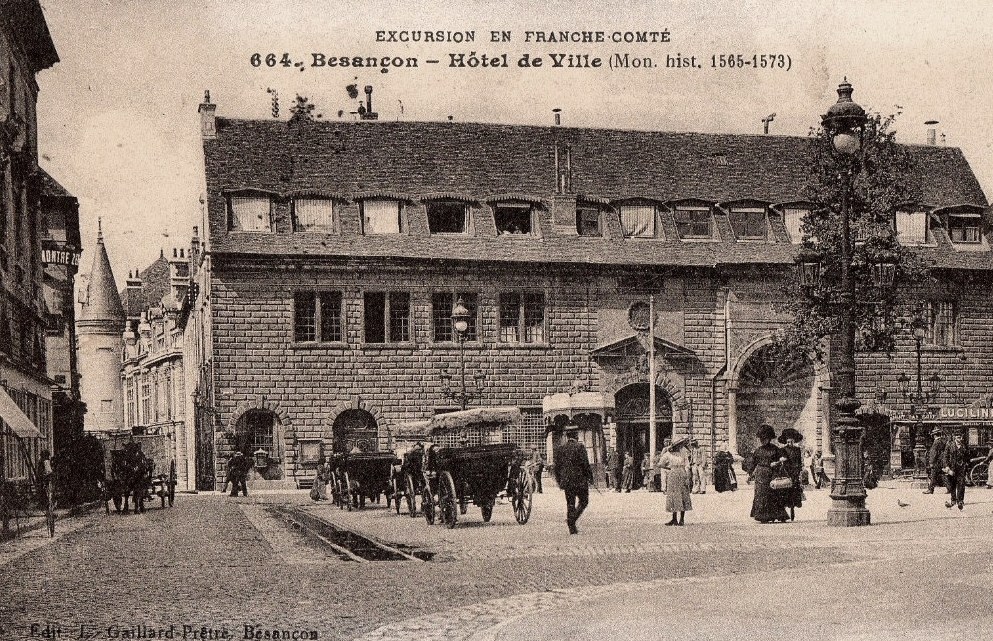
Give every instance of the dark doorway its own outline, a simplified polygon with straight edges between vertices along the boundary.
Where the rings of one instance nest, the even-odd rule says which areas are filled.
[[[617,421],[617,446],[618,456],[632,455],[635,467],[633,489],[641,488],[641,466],[645,454],[649,453],[649,383],[636,383],[621,389],[615,396],[615,402]],[[656,451],[661,451],[665,437],[671,437],[673,428],[672,417],[672,408],[667,393],[656,385]]]

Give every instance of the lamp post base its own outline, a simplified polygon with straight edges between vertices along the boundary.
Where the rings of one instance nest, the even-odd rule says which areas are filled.
[[[827,515],[827,522],[828,526],[849,527],[867,526],[871,524],[871,519],[869,510],[865,507],[864,502],[843,500],[834,499]]]

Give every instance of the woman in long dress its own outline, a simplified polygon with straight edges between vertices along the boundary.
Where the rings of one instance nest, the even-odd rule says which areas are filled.
[[[729,448],[727,443],[723,443],[720,450],[715,454],[714,477],[714,485],[717,492],[733,491],[737,489],[737,482],[735,473],[733,468],[734,456],[730,453]]]
[[[669,449],[661,458],[660,462],[663,469],[667,470],[666,481],[666,511],[672,512],[672,519],[665,524],[668,526],[684,526],[684,516],[686,511],[692,510],[692,505],[690,493],[691,487],[690,465],[687,447],[688,439],[683,439],[672,444]]]
[[[783,471],[787,477],[791,479],[793,483],[792,487],[777,491],[781,494],[783,506],[788,508],[791,522],[795,519],[795,508],[802,507],[803,491],[801,480],[801,475],[803,467],[803,453],[797,444],[803,439],[803,435],[794,428],[786,428],[777,440],[785,445],[781,450],[786,459],[783,465]]]
[[[774,428],[764,423],[758,430],[757,437],[761,444],[754,452],[745,469],[754,479],[754,496],[750,516],[763,524],[778,521],[784,522],[789,518],[783,505],[780,494],[770,488],[770,482],[778,473],[785,459],[780,449],[772,441],[776,436]]]

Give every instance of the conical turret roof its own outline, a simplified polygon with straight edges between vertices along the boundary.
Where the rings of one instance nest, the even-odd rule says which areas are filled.
[[[93,262],[89,277],[86,300],[82,308],[79,322],[92,324],[103,323],[113,327],[114,331],[119,331],[124,325],[126,318],[116,286],[114,277],[108,255],[103,241],[102,230],[98,229],[98,233]]]

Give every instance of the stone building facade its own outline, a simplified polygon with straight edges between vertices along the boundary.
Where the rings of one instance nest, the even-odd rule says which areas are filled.
[[[214,104],[200,105],[206,172],[205,236],[187,328],[187,367],[196,420],[198,486],[209,488],[233,450],[262,454],[257,478],[286,484],[310,477],[319,452],[386,445],[401,425],[458,407],[446,390],[456,384],[463,351],[475,406],[518,405],[525,416],[512,438],[526,447],[547,445],[546,432],[562,422],[549,398],[590,393],[602,401],[576,420],[588,422],[593,459],[600,461],[609,446],[639,456],[648,449],[650,383],[655,385],[657,438],[693,436],[709,449],[726,440],[740,454],[750,453],[760,423],[798,427],[811,445],[830,453],[830,367],[784,360],[771,346],[774,333],[788,320],[779,309],[784,274],[792,267],[802,218],[812,205],[803,201],[814,140],[790,137],[715,135],[459,123],[256,121],[216,118]],[[951,242],[948,218],[953,212],[978,213],[985,239],[989,206],[961,151],[943,147],[912,147],[928,205],[923,211],[930,234],[919,250],[937,258],[951,283],[992,266],[987,248]],[[894,360],[870,354],[860,356],[860,390],[885,388],[872,412],[906,413],[906,404],[889,390],[906,362],[905,340]],[[452,332],[451,310],[458,299],[471,311],[467,341],[460,346]],[[978,381],[989,347],[967,339],[958,351],[972,354]],[[959,302],[960,337],[991,308],[972,309]],[[911,218],[895,214],[894,223],[901,231]]]
[[[44,290],[46,317],[46,339],[47,373],[52,382],[54,449],[55,455],[83,434],[84,406],[81,400],[75,325],[75,277],[77,273],[81,249],[78,201],[47,173],[42,172],[41,206],[45,223],[45,235],[42,241],[42,258],[44,265]]]
[[[185,374],[183,364],[184,329],[181,317],[189,286],[189,263],[184,250],[173,250],[171,259],[161,252],[159,259],[140,272],[129,273],[122,296],[127,320],[123,333],[123,348],[121,354],[120,377],[124,399],[124,428],[136,434],[167,434],[173,443],[179,490],[193,489],[188,472]]]
[[[37,114],[38,87],[35,75],[60,61],[38,0],[26,0],[14,6],[9,3],[0,6],[0,272],[3,284],[0,293],[0,416],[0,479],[29,479],[42,449],[52,450],[52,401],[51,382],[46,373],[46,350],[43,284],[42,238],[45,233],[40,204],[42,185],[38,165]]]

